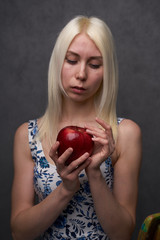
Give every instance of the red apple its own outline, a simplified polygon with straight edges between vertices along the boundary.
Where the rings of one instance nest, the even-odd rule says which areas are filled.
[[[85,128],[80,127],[76,126],[68,126],[60,130],[57,137],[57,141],[61,142],[60,143],[58,150],[58,156],[62,156],[60,155],[64,153],[64,151],[70,147],[73,148],[73,151],[70,157],[67,159],[66,164],[67,165],[68,165],[73,161],[77,159],[81,156],[86,152],[88,152],[90,156],[92,154],[93,148],[94,142],[93,144],[92,138],[93,136],[87,133]]]

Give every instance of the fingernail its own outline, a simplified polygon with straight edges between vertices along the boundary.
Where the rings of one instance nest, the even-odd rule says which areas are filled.
[[[73,148],[70,147],[69,150],[71,152],[73,152]]]

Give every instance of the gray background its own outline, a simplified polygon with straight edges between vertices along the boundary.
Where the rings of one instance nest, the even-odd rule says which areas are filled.
[[[87,15],[93,15],[102,18],[110,27],[114,36],[116,45],[119,64],[119,73],[120,83],[118,101],[118,115],[122,117],[129,118],[135,121],[140,125],[143,135],[143,159],[140,177],[138,205],[137,210],[137,223],[135,231],[133,235],[133,239],[137,238],[139,228],[144,218],[148,215],[160,211],[160,195],[159,188],[160,176],[159,172],[160,166],[160,132],[159,128],[160,118],[160,100],[159,96],[160,84],[159,80],[160,70],[160,1],[150,0],[78,0],[0,0],[0,81],[1,85],[0,90],[0,119],[1,123],[0,156],[0,175],[1,179],[0,184],[0,238],[7,240],[11,239],[9,223],[10,213],[10,192],[13,175],[12,152],[13,138],[16,128],[22,123],[31,119],[41,116],[44,112],[47,102],[47,78],[48,64],[53,46],[58,33],[65,24],[73,17],[80,14]]]

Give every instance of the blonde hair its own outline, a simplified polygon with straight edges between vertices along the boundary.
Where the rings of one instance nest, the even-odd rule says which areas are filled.
[[[102,54],[103,62],[104,75],[103,76],[103,83],[98,92],[95,96],[95,107],[97,112],[97,116],[103,119],[109,124],[111,125],[113,131],[113,135],[116,139],[117,133],[117,124],[116,107],[118,84],[118,79],[117,60],[115,51],[113,38],[109,28],[103,21],[95,17],[78,16],[73,19],[63,28],[58,37],[53,50],[50,61],[49,65],[48,78],[48,106],[44,115],[42,118],[39,130],[39,135],[41,140],[46,134],[52,142],[55,137],[56,136],[52,136],[54,130],[55,134],[57,134],[57,127],[61,117],[62,113],[62,96],[64,92],[61,80],[61,72],[67,50],[73,39],[80,33],[85,32],[94,42]]]

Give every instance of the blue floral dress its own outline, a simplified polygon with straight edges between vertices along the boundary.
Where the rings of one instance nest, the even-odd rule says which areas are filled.
[[[73,197],[68,206],[57,219],[46,231],[42,236],[42,239],[47,240],[58,240],[56,239],[65,240],[73,239],[82,240],[107,240],[109,239],[103,230],[99,223],[94,209],[93,202],[87,177],[84,170],[80,173],[79,177],[81,185],[79,190]],[[38,198],[39,203],[48,196],[62,181],[59,175],[56,170],[56,166],[49,163],[45,157],[42,147],[41,142],[35,138],[38,132],[37,120],[30,120],[28,125],[29,137],[29,143],[33,160],[35,164],[34,167],[34,188]],[[109,188],[112,190],[113,182],[113,170],[110,157],[101,165],[101,170],[104,177]],[[118,123],[122,120],[118,119]]]

